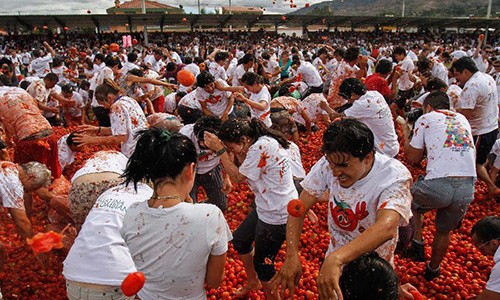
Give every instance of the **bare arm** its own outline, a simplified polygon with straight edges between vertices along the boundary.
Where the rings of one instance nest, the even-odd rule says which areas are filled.
[[[227,253],[220,255],[209,255],[207,264],[206,283],[209,288],[218,288],[223,280],[224,276],[224,268],[226,260]]]
[[[410,145],[410,131],[407,125],[403,124],[402,126],[404,143],[404,147],[405,153],[409,161],[413,164],[417,164],[421,162],[423,158],[424,153],[424,149],[419,149],[415,148]]]
[[[500,300],[500,294],[486,289],[484,289],[482,293],[475,299],[477,300]]]
[[[52,56],[53,57],[57,56],[56,55],[56,54],[52,47],[46,42],[43,43],[43,44],[45,47],[49,52]]]

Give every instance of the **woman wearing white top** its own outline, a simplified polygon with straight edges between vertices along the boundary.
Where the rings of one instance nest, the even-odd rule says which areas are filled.
[[[165,130],[154,128],[141,131],[135,151],[131,157],[123,176],[126,182],[136,185],[143,180],[153,183],[154,189],[152,197],[145,201],[132,204],[125,215],[121,234],[129,249],[137,270],[145,274],[146,283],[138,295],[140,299],[186,299],[199,300],[206,299],[205,282],[209,288],[217,288],[223,280],[228,242],[231,238],[230,230],[220,209],[213,205],[186,203],[195,180],[197,158],[195,146],[189,138],[177,133],[172,134]]]
[[[219,155],[224,169],[229,175],[232,181],[239,182],[246,180],[255,196],[255,202],[256,208],[250,212],[234,233],[233,244],[243,263],[247,276],[247,284],[237,292],[235,296],[243,296],[251,290],[263,288],[267,299],[279,299],[279,294],[271,294],[269,282],[275,273],[274,261],[286,236],[287,208],[289,201],[298,197],[294,184],[289,155],[286,150],[289,146],[289,142],[279,133],[269,129],[258,119],[254,118],[250,121],[238,119],[229,120],[223,123],[218,134],[219,138],[210,132],[205,132],[205,145]],[[227,153],[226,149],[235,155],[241,165],[239,169]],[[253,249],[253,242],[255,242],[255,249]]]
[[[80,146],[91,145],[121,145],[121,152],[129,158],[134,150],[136,141],[134,134],[140,130],[147,128],[147,123],[146,118],[142,109],[139,105],[136,100],[126,96],[121,96],[121,91],[115,82],[109,79],[105,79],[104,83],[96,88],[95,97],[104,108],[110,110],[110,115],[111,127],[91,126],[81,126],[79,129],[80,133],[76,136],[75,140]]]
[[[234,95],[235,99],[247,104],[250,108],[252,118],[257,118],[261,121],[268,127],[272,127],[272,122],[270,116],[270,108],[271,96],[266,86],[264,85],[262,77],[252,72],[247,72],[242,76],[241,81],[243,85],[250,93],[250,97],[248,98],[241,93],[236,92]]]
[[[104,192],[97,200],[87,217],[84,224],[68,254],[64,262],[63,274],[66,280],[67,293],[69,300],[78,300],[83,298],[96,300],[115,299],[121,300],[128,299],[133,299],[133,297],[126,297],[120,289],[120,285],[127,275],[136,271],[130,252],[120,233],[123,223],[123,219],[127,210],[132,204],[150,198],[153,192],[151,188],[143,183],[139,183],[136,190],[131,186],[119,185]]]

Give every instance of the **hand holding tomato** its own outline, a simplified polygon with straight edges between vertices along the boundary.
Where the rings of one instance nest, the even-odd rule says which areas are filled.
[[[399,296],[402,300],[403,299],[423,300],[428,299],[422,295],[414,286],[409,283],[406,283],[406,284],[399,286]]]
[[[294,291],[295,293],[295,288],[299,283],[300,278],[302,277],[303,271],[301,262],[297,253],[292,254],[286,258],[281,269],[274,276],[269,283],[271,287],[272,294],[276,294],[281,285],[281,294],[282,296],[287,288],[290,293],[290,297],[293,297]]]

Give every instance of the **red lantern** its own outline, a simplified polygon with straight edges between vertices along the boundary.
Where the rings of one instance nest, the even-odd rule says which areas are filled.
[[[182,18],[182,22],[187,22],[187,19],[186,18]]]
[[[134,38],[132,41],[133,46],[134,45],[137,45],[138,44],[138,40]]]
[[[307,2],[305,4],[306,9],[307,8],[311,5]]]
[[[125,296],[131,297],[141,290],[144,285],[145,281],[145,277],[143,273],[141,272],[133,272],[135,273],[130,273],[123,281],[121,285],[121,289]]]
[[[185,69],[183,69],[177,73],[177,81],[184,86],[188,87],[194,84],[195,80],[195,76],[189,71]]]

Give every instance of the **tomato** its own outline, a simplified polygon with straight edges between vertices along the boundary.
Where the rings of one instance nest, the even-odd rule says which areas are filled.
[[[287,210],[290,215],[294,217],[300,217],[304,215],[306,209],[302,201],[298,199],[293,199],[295,200],[292,200],[288,203]]]
[[[135,273],[131,273],[122,281],[121,288],[122,292],[123,290],[124,295],[129,296],[127,297],[133,296],[139,292],[141,290],[145,283],[145,277],[143,273],[141,272],[133,272]]]

